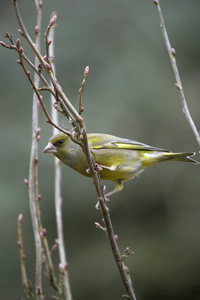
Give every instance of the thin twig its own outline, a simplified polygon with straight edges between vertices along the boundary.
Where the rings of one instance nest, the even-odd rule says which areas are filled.
[[[57,79],[56,79],[51,71],[51,66],[45,61],[37,47],[35,47],[35,46],[27,31],[23,22],[21,16],[18,5],[16,0],[13,1],[18,22],[20,26],[25,38],[31,47],[33,51],[38,58],[40,62],[43,66],[49,77],[55,90],[61,98],[65,104],[68,109],[74,117],[75,119],[78,123],[82,122],[83,119],[82,118],[78,113],[69,100],[60,88],[60,87],[57,82]],[[62,132],[64,131],[62,130],[61,130]]]
[[[51,257],[51,251],[49,249],[48,242],[46,236],[46,230],[44,227],[40,233],[40,235],[43,245],[44,252],[43,250],[43,252],[45,257],[46,263],[47,275],[50,283],[53,288],[57,291],[58,291],[58,287],[56,281],[55,275],[54,273],[54,269]]]
[[[54,198],[55,200],[56,222],[57,226],[58,242],[60,262],[62,266],[66,266],[68,265],[66,256],[66,252],[64,242],[64,234],[62,218],[62,207],[61,184],[61,164],[59,160],[55,156],[55,190],[55,194]],[[64,277],[62,274],[62,280],[64,292],[65,296],[67,300],[72,300],[72,296],[71,291],[69,280],[68,268],[64,268]],[[54,42],[55,26],[56,25],[52,26],[50,32],[48,31],[45,36],[46,40],[46,44],[48,44],[48,34],[51,41],[51,43],[50,47],[46,47],[47,51],[49,51],[49,53],[50,57],[54,57]],[[58,125],[58,112],[53,106],[55,99],[51,94],[51,99],[52,109],[51,113],[53,122]],[[51,64],[54,74],[56,74],[55,66],[53,62]],[[57,128],[53,127],[53,134],[59,133],[58,132]]]
[[[26,54],[22,53],[22,56],[25,61],[29,64],[35,73],[37,73],[37,74],[44,83],[46,87],[46,89],[50,89],[49,86],[48,82],[47,81],[44,77],[32,63],[25,55]]]
[[[23,216],[21,213],[18,218],[18,244],[17,242],[20,251],[20,255],[21,269],[22,280],[22,284],[27,295],[28,299],[33,300],[35,299],[32,291],[32,287],[30,282],[27,277],[25,261],[25,257],[23,245],[22,230],[22,224]]]
[[[42,295],[42,246],[40,236],[40,225],[38,221],[38,215],[39,211],[38,204],[38,139],[36,134],[38,127],[38,111],[37,96],[35,92],[33,94],[32,118],[32,140],[30,161],[29,174],[29,198],[30,208],[34,234],[36,255],[35,268],[35,282],[36,296],[36,300],[40,300]],[[37,19],[37,25],[40,32],[41,26],[41,9],[38,7],[36,7]],[[36,89],[39,87],[39,79],[38,75],[34,72],[34,85]],[[37,49],[40,49],[40,34],[36,34],[36,41]],[[35,68],[38,64],[38,59],[39,58],[35,57]]]
[[[81,114],[84,110],[84,107],[82,107],[82,97],[83,91],[87,77],[89,73],[89,66],[87,66],[84,71],[84,75],[80,90],[79,91],[79,112],[80,116]]]
[[[52,15],[52,16],[46,31],[45,33],[45,37],[46,53],[46,58],[48,63],[50,64],[50,57],[54,57],[53,53],[53,49],[52,51],[51,49],[52,53],[50,55],[50,46],[53,41],[52,39],[54,36],[53,32],[54,32],[55,27],[55,23],[57,19],[57,15],[55,13],[53,14]],[[53,30],[49,30],[52,28],[53,28]],[[50,39],[47,38],[50,37]],[[52,46],[51,48],[52,49]]]
[[[121,259],[121,255],[118,246],[114,233],[110,215],[109,212],[104,196],[103,189],[100,183],[100,179],[99,172],[96,171],[94,158],[93,157],[90,152],[87,136],[86,128],[85,127],[83,119],[79,124],[80,124],[81,129],[83,138],[84,148],[84,152],[86,156],[91,175],[93,179],[95,188],[97,193],[99,203],[101,210],[102,215],[104,220],[111,249],[117,265],[123,284],[129,299],[134,300],[136,300],[136,298],[130,278],[130,274],[127,274],[125,266]]]
[[[158,0],[153,1],[157,8],[160,21],[160,24],[165,43],[171,62],[176,81],[176,86],[179,92],[183,107],[183,112],[193,132],[198,144],[199,144],[200,147],[200,137],[199,133],[191,116],[187,103],[184,93],[179,73],[175,57],[176,56],[175,49],[171,47],[164,21],[160,5]]]
[[[102,198],[99,198],[99,205],[100,205],[103,218],[106,228],[107,234],[110,244],[113,255],[117,266],[128,297],[128,299],[136,300],[136,296],[133,287],[131,279],[129,272],[127,272],[127,268],[124,263],[116,240],[109,212],[109,210],[105,202]]]

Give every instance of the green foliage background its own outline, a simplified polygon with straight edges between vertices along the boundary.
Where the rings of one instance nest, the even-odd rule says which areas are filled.
[[[137,140],[152,145],[175,151],[200,151],[183,113],[169,59],[160,30],[157,12],[152,1],[86,0],[50,0],[44,2],[43,29],[44,33],[52,10],[58,13],[55,51],[58,80],[73,104],[78,108],[78,92],[85,66],[90,65],[90,71],[82,100],[85,107],[84,117],[88,132],[103,132]],[[138,300],[164,299],[200,299],[200,239],[199,235],[200,219],[200,208],[199,165],[176,163],[166,163],[150,168],[138,178],[125,184],[124,191],[114,196],[109,204],[115,232],[119,237],[119,245],[122,252],[128,245],[135,253],[125,262],[129,266]],[[21,69],[16,63],[17,54],[0,47],[0,59],[1,65],[0,86],[1,166],[0,171],[1,201],[0,218],[1,222],[0,235],[1,244],[0,257],[0,299],[19,299],[25,296],[21,286],[19,254],[17,247],[17,218],[20,213],[24,214],[23,229],[27,268],[30,280],[34,283],[34,265],[35,255],[28,199],[28,191],[23,182],[28,176],[30,145],[31,141],[31,119],[32,91]],[[66,246],[69,263],[70,280],[74,299],[120,299],[124,292],[104,233],[95,229],[94,221],[101,222],[100,213],[95,210],[96,196],[92,181],[63,166],[63,211]],[[199,19],[200,5],[199,1],[161,1],[161,5],[172,46],[176,49],[177,59],[188,104],[195,122],[199,129],[200,60]],[[56,236],[53,194],[53,156],[41,154],[43,149],[51,135],[51,131],[41,110],[40,116],[41,138],[39,146],[39,184],[42,197],[41,204],[43,224],[46,229],[50,245],[53,245]],[[1,39],[7,30],[16,40],[18,27],[11,0],[0,2],[0,17]],[[33,1],[24,1],[20,0],[19,4],[24,21],[32,37],[34,36],[35,15]],[[44,290],[47,300],[53,292],[44,278]],[[24,40],[23,45],[27,55],[32,55]],[[45,103],[49,102],[48,95],[44,93]],[[59,263],[55,254],[55,269]],[[114,186],[110,183],[106,183],[109,190]],[[199,161],[199,153],[195,158]]]

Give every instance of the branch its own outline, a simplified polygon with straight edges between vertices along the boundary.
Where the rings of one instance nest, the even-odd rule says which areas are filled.
[[[39,213],[38,198],[38,136],[37,132],[38,128],[38,111],[37,96],[35,92],[33,94],[32,118],[32,140],[30,161],[29,174],[29,199],[31,215],[34,235],[35,243],[36,254],[35,269],[35,276],[36,298],[37,300],[41,300],[42,290],[42,245],[40,235],[40,224],[38,218]],[[41,27],[41,8],[38,6],[36,6],[37,18],[37,26],[40,33]],[[34,72],[34,85],[36,89],[39,87],[39,79],[38,75]],[[36,34],[36,44],[38,49],[40,49],[40,34]],[[39,58],[35,57],[35,68],[38,64],[38,59]]]
[[[81,117],[68,99],[65,94],[64,94],[60,88],[60,84],[59,86],[57,80],[53,75],[51,65],[45,61],[40,52],[33,42],[28,33],[22,20],[18,5],[16,0],[13,1],[13,2],[16,14],[18,21],[19,24],[23,33],[24,38],[25,38],[31,47],[33,51],[37,57],[47,73],[54,88],[56,93],[60,96],[67,108],[70,112],[75,120],[79,123],[83,121]],[[51,26],[55,23],[51,21],[50,21]],[[63,129],[60,131],[64,132]]]
[[[85,68],[83,80],[81,86],[80,90],[79,91],[79,112],[80,116],[81,114],[84,110],[84,107],[82,107],[82,97],[83,91],[87,77],[87,76],[89,73],[89,66],[88,66]]]
[[[200,137],[199,133],[191,116],[187,103],[184,93],[179,73],[175,57],[176,55],[175,49],[171,47],[164,21],[160,5],[158,0],[153,1],[157,8],[160,21],[160,24],[165,43],[171,62],[174,74],[176,80],[176,84],[175,84],[179,92],[183,107],[183,112],[193,132],[198,144],[199,144],[200,147]]]
[[[51,257],[51,251],[49,249],[48,242],[46,236],[46,230],[44,227],[42,230],[42,224],[41,227],[40,237],[42,241],[43,247],[43,252],[45,259],[46,263],[47,275],[50,283],[53,288],[58,292],[58,287],[56,281],[55,275],[54,273],[54,269]]]
[[[83,150],[86,156],[91,174],[93,179],[98,198],[98,200],[101,211],[106,228],[107,234],[112,252],[118,268],[121,278],[122,281],[127,294],[126,297],[129,299],[136,300],[136,297],[133,288],[129,273],[127,273],[126,268],[121,258],[122,258],[115,236],[113,229],[111,218],[109,213],[109,209],[107,205],[106,206],[106,201],[104,195],[104,191],[100,183],[100,178],[98,168],[96,168],[96,164],[92,155],[91,155],[88,143],[86,129],[83,121],[79,123],[82,130],[83,141],[84,143],[84,148]],[[88,67],[87,75],[88,75],[89,69]],[[84,73],[84,77],[86,75],[85,74],[86,70]]]
[[[123,261],[123,257],[120,252],[119,249],[117,242],[116,236],[115,236],[108,207],[107,206],[105,202],[102,198],[99,198],[99,205],[100,205],[103,218],[106,228],[107,235],[108,237],[112,252],[122,280],[124,286],[126,291],[127,295],[123,295],[128,299],[136,300],[136,297],[134,292],[130,274],[127,267],[125,265]]]
[[[54,161],[55,163],[55,192],[54,197],[55,203],[56,219],[58,239],[59,253],[60,260],[60,264],[62,267],[63,272],[60,272],[60,278],[63,284],[64,292],[65,296],[67,300],[71,300],[72,298],[70,285],[69,280],[68,268],[64,267],[68,265],[66,257],[66,252],[64,244],[64,240],[62,216],[62,207],[61,184],[61,165],[60,160],[55,157]],[[45,34],[46,42],[46,51],[48,51],[48,56],[53,57],[54,57],[54,42],[55,24],[49,33],[49,31]],[[53,122],[58,125],[58,112],[54,107],[53,105],[55,100],[54,96],[51,94],[51,99],[52,109],[51,113]],[[51,41],[51,46],[47,48],[48,42],[48,33]],[[58,132],[57,128],[53,127],[53,134],[59,133]],[[51,63],[54,74],[56,72],[54,63]]]
[[[33,300],[35,299],[33,294],[32,291],[32,287],[30,281],[28,280],[26,272],[25,259],[26,258],[24,252],[23,244],[22,231],[22,226],[23,216],[21,213],[18,218],[18,242],[17,242],[20,252],[21,271],[22,279],[22,284],[27,295],[28,299]]]

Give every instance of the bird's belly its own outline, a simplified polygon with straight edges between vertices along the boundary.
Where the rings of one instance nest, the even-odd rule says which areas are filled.
[[[126,181],[131,179],[140,174],[145,169],[138,167],[140,168],[134,169],[126,168],[122,170],[121,170],[117,168],[116,170],[111,170],[111,171],[106,169],[102,169],[100,172],[100,178],[105,180],[118,181],[116,180]]]
[[[100,167],[100,175],[101,179],[115,181],[120,180],[125,181],[130,179],[136,176],[142,172],[143,170],[142,161],[143,163],[143,159],[139,154],[138,156],[138,151],[126,150],[121,150],[123,149],[113,151],[111,150],[106,153],[104,149],[101,150],[103,151],[99,151],[95,152],[94,157],[95,160]]]

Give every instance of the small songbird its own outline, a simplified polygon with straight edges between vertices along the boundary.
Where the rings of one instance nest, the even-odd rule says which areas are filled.
[[[145,170],[145,168],[154,164],[171,160],[176,161],[199,163],[191,158],[196,152],[179,153],[175,153],[162,149],[154,147],[138,142],[127,139],[117,137],[112,135],[96,133],[87,134],[90,151],[99,167],[101,179],[113,181],[115,182],[115,189],[104,196],[109,196],[123,189],[123,182],[124,182],[133,178]],[[88,171],[88,165],[86,157],[83,152],[81,146],[72,141],[72,139],[67,135],[63,133],[58,133],[50,138],[48,145],[43,150],[44,153],[51,153],[61,160],[65,164],[83,175],[91,177],[90,173]]]

